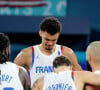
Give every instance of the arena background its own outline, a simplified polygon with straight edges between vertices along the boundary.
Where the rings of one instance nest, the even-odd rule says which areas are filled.
[[[100,0],[41,0],[39,1],[43,1],[44,4],[39,6],[40,5],[31,6],[29,7],[25,6],[19,7],[17,6],[11,7],[8,2],[8,6],[4,5],[5,6],[1,5],[1,1],[0,4],[0,32],[3,32],[8,35],[11,41],[11,54],[10,58],[12,62],[13,61],[15,57],[22,49],[27,47],[33,45],[40,43],[40,39],[41,40],[38,34],[39,28],[39,24],[41,20],[45,17],[50,16],[54,16],[58,18],[61,22],[63,26],[63,29],[59,38],[58,43],[59,44],[65,45],[73,49],[78,59],[79,64],[80,64],[85,71],[86,69],[90,70],[90,68],[86,61],[85,55],[85,51],[88,44],[93,41],[98,40],[100,40]],[[35,1],[37,0],[33,0]]]

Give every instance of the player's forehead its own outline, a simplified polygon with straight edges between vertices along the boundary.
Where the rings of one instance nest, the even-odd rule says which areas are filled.
[[[57,33],[53,35],[50,34],[46,32],[45,33],[44,31],[42,36],[45,38],[50,39],[57,39],[59,37],[59,33]]]
[[[59,32],[55,33],[56,34],[49,33],[46,31],[42,31],[43,34],[46,35],[52,36],[59,35]]]

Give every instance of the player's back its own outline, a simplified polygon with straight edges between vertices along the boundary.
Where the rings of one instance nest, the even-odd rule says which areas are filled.
[[[76,88],[73,80],[71,75],[71,71],[65,71],[63,72],[58,73],[60,74],[52,73],[51,73],[47,75],[44,77],[43,90],[76,90]]]
[[[0,64],[0,90],[23,90],[23,87],[19,77],[19,69],[17,65],[10,62],[5,62],[7,63]]]

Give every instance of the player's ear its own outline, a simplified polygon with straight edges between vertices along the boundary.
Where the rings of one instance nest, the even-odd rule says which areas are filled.
[[[42,31],[40,30],[39,32],[39,36],[42,36]]]
[[[86,61],[87,59],[89,63],[91,60],[91,55],[87,53],[86,54]]]
[[[92,59],[90,54],[87,54],[86,56],[86,60],[87,60],[90,66],[92,66],[92,62],[93,64]]]
[[[4,54],[7,55],[8,55],[10,51],[9,52],[9,48],[8,46],[5,50]]]

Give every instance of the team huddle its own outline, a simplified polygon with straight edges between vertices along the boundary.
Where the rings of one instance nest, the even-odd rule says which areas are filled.
[[[10,52],[10,41],[7,35],[0,33],[0,90],[84,90],[100,90],[100,70],[99,72],[100,66],[100,55],[99,57],[100,49],[100,41],[95,41],[91,43],[87,46],[86,53],[86,58],[92,69],[92,72],[88,71],[83,71],[80,65],[79,64],[75,54],[73,50],[70,48],[66,46],[57,44],[57,41],[59,37],[60,33],[62,29],[62,26],[60,22],[57,18],[53,17],[48,17],[41,21],[40,26],[39,34],[41,38],[41,43],[37,45],[31,46],[24,49],[18,54],[14,60],[14,62],[10,62],[9,58]]]

